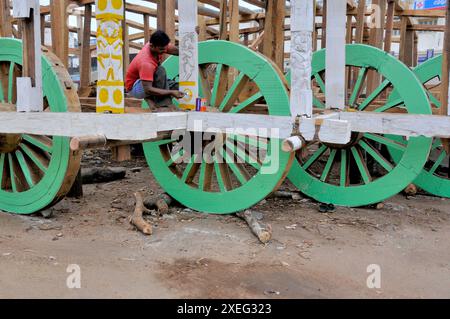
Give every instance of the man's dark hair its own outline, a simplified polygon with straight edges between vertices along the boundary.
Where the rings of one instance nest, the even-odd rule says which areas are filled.
[[[155,46],[159,47],[163,47],[167,46],[170,42],[170,38],[169,37],[164,31],[160,30],[156,30],[151,36],[150,39],[150,43]]]

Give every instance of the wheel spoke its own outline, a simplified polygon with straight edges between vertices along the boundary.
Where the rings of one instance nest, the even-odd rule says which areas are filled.
[[[212,173],[214,168],[214,164],[208,163],[204,161],[203,160],[200,166],[199,185],[199,189],[203,191],[211,191],[211,189]]]
[[[323,182],[325,182],[331,169],[334,162],[335,157],[336,153],[336,149],[332,149],[331,152],[321,176],[320,180]]]
[[[315,152],[303,166],[302,164],[303,169],[306,170],[324,153],[327,149],[327,146],[323,145],[321,145],[319,149],[316,151]]]
[[[31,135],[24,134],[22,137],[23,139],[37,147],[46,152],[50,154],[52,153],[52,149],[51,140],[43,136]]]
[[[361,111],[362,111],[375,99],[379,96],[381,92],[387,88],[391,83],[390,81],[386,79],[359,105],[358,109]]]
[[[434,150],[443,145],[442,144],[442,143],[440,139],[438,138],[436,138],[433,143],[432,146],[432,150]]]
[[[431,103],[433,104],[438,108],[442,107],[441,106],[441,103],[432,93],[428,91],[427,93]]]
[[[439,156],[436,160],[436,161],[432,167],[429,172],[432,174],[434,174],[437,169],[441,164],[446,157],[447,154],[446,154],[445,150],[442,150]]]
[[[371,182],[371,179],[370,174],[367,168],[366,164],[362,158],[362,157],[360,153],[356,148],[357,147],[352,147],[351,150],[353,156],[355,160],[361,176],[365,184],[367,184]]]
[[[8,90],[8,102],[11,103],[13,102],[12,96],[13,97],[14,78],[14,71],[15,63],[11,61],[9,71]]]
[[[256,169],[259,170],[261,166],[258,162],[257,158],[249,153],[239,145],[235,145],[227,140],[226,143],[227,148],[228,148],[241,159]]]
[[[314,96],[313,99],[313,105],[318,108],[324,109],[325,108],[325,104],[318,99]]]
[[[174,154],[171,154],[171,155],[170,159],[166,161],[166,165],[169,166],[173,166],[178,160],[184,156],[184,149],[180,149],[179,151]]]
[[[228,67],[222,64],[218,64],[216,70],[215,78],[211,96],[211,106],[214,107],[218,107],[220,104],[226,89],[227,85],[227,75]]]
[[[259,93],[256,93],[230,110],[229,113],[238,113],[242,111],[244,109],[248,107],[250,107],[257,103],[263,96],[261,92],[257,92]]]
[[[341,152],[341,158],[340,177],[340,185],[341,187],[345,187],[346,186],[347,172],[347,151],[346,149],[342,149]]]
[[[402,104],[403,102],[404,101],[400,98],[398,99],[396,99],[387,103],[383,106],[375,109],[373,112],[377,112],[379,113],[384,112],[394,107],[396,107]]]
[[[385,157],[380,154],[378,150],[377,150],[373,147],[362,140],[360,140],[359,143],[360,146],[378,162],[385,170],[389,172],[393,170],[393,166]]]
[[[211,105],[211,88],[209,83],[208,78],[206,67],[202,65],[202,66],[199,67],[199,75],[200,85],[202,96],[202,97],[206,99],[207,103],[207,105]]]
[[[3,154],[0,154],[0,190],[1,190],[3,183],[3,174],[5,163],[5,154],[1,153]]]
[[[17,187],[15,178],[14,167],[13,161],[11,153],[8,153],[8,158],[10,174],[10,178],[12,190],[13,192],[17,192]]]
[[[239,96],[239,95],[247,84],[249,80],[249,79],[242,71],[235,80],[234,82],[228,91],[222,102],[219,107],[220,112],[228,112],[234,105],[234,103]]]
[[[225,163],[219,163],[217,157],[216,155],[214,164],[217,181],[219,188],[221,192],[225,192],[232,189],[232,186],[228,171],[228,169]]]
[[[236,177],[240,183],[242,185],[246,183],[248,179],[244,175],[245,173],[241,171],[241,168],[237,166],[235,162],[234,164],[234,160],[226,150],[220,150],[220,152],[228,166]]]
[[[317,73],[317,72],[313,74],[313,76],[320,88],[323,94],[327,93],[325,91],[325,84],[322,78],[319,73]]]
[[[28,185],[30,188],[34,186],[34,182],[32,176],[32,174],[28,165],[21,151],[19,150],[18,149],[15,153],[17,159],[20,167]]]
[[[356,102],[361,92],[362,82],[363,84],[367,73],[367,68],[364,67],[359,70],[358,75],[353,91],[349,100],[349,104],[350,106],[354,106],[355,100]]]
[[[406,145],[388,138],[384,136],[376,135],[378,134],[365,133],[364,136],[364,138],[366,138],[393,148],[401,151],[405,151],[406,149]]]
[[[20,145],[21,148],[24,152],[35,164],[41,171],[45,173],[47,170],[47,164],[45,160],[43,159],[42,155],[37,154],[34,150],[30,149],[29,147],[22,143]]]
[[[189,163],[187,165],[181,178],[184,183],[188,183],[192,182],[192,180],[197,172],[199,168],[200,163],[196,163],[196,160],[198,155],[196,154],[194,154],[190,159]]]

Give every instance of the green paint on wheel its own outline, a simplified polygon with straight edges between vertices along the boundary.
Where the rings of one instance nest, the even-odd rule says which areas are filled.
[[[153,174],[163,189],[182,204],[197,211],[221,214],[231,213],[245,209],[259,202],[272,192],[283,181],[291,161],[291,155],[281,151],[280,141],[276,139],[269,140],[249,136],[245,134],[228,134],[216,151],[209,152],[209,157],[182,154],[179,148],[180,144],[171,140],[161,142],[147,143],[143,145],[148,164]],[[214,104],[231,113],[259,112],[264,114],[289,116],[289,101],[286,84],[266,58],[241,45],[225,41],[210,41],[199,43],[199,60],[200,68],[208,78],[200,93],[202,97],[213,99]],[[248,87],[253,87],[253,91],[248,96],[227,102],[226,100],[237,95],[224,92],[223,96],[218,96],[218,77],[221,71],[226,69],[235,71],[236,80],[248,79]],[[170,57],[164,64],[169,78],[175,79],[178,75],[178,57]],[[258,111],[254,103],[258,102],[262,111]],[[180,163],[180,159],[188,159],[187,163]],[[236,89],[238,85],[230,85],[231,90]],[[203,151],[209,146],[203,144]],[[193,163],[193,159],[199,159],[197,163]]]
[[[433,142],[429,158],[422,171],[414,182],[418,186],[424,190],[434,195],[444,197],[450,198],[450,191],[449,160],[449,156],[443,148],[439,138],[435,138]],[[442,72],[442,56],[438,56],[419,65],[413,70],[419,80],[424,86],[427,91],[430,103],[429,104],[429,108],[439,109],[441,104],[438,97],[434,96],[431,88],[436,88],[440,83]],[[401,157],[402,153],[401,151],[389,148],[394,160],[398,161]]]
[[[61,188],[66,181],[69,163],[72,158],[69,145],[69,138],[61,137],[54,137],[22,135],[12,151],[0,153],[0,210],[20,214],[27,214],[36,212],[52,204],[61,197]],[[0,42],[0,70],[1,74],[0,93],[0,113],[7,103],[13,108],[15,86],[14,82],[22,64],[22,41],[2,38]],[[65,93],[65,89],[51,63],[47,58],[43,56],[42,60],[43,74],[43,93],[51,112],[67,112],[69,108]]]
[[[320,202],[346,206],[364,206],[382,201],[400,192],[417,177],[426,161],[431,145],[431,138],[413,137],[407,141],[377,134],[354,134],[352,136],[352,142],[345,146],[328,145],[324,144],[307,146],[307,151],[298,153],[288,176],[299,190]],[[352,86],[346,97],[348,111],[363,111],[386,112],[396,108],[402,108],[412,114],[430,114],[427,97],[422,85],[407,67],[390,55],[374,47],[356,44],[346,46],[346,67],[354,74]],[[324,92],[326,88],[325,75],[325,49],[314,53],[312,65],[312,81],[315,92],[314,103],[315,108],[324,108],[325,103]],[[372,91],[367,90],[367,75],[370,70],[382,76],[381,84]],[[404,150],[396,161],[386,155],[387,151],[382,150],[389,146]],[[397,94],[396,101],[391,98],[391,94]],[[387,103],[382,100],[385,95]]]

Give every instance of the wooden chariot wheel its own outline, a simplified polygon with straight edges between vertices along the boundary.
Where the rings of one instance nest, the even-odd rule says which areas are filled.
[[[0,210],[20,214],[28,214],[36,212],[54,204],[63,198],[69,191],[77,175],[80,165],[81,154],[70,150],[69,144],[70,140],[66,137],[46,136],[23,134],[0,134]],[[44,106],[44,112],[80,112],[81,108],[77,93],[68,72],[58,58],[48,50],[44,49],[42,63]],[[0,41],[0,111],[16,112],[16,78],[22,75],[22,41],[2,37]]]

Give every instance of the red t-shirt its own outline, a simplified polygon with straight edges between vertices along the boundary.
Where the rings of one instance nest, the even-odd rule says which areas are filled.
[[[155,72],[157,68],[161,63],[163,59],[163,54],[159,55],[157,59],[154,58],[150,51],[150,45],[148,42],[141,51],[137,55],[130,64],[126,73],[125,86],[127,91],[130,92],[134,84],[138,79],[145,81],[153,81]],[[170,43],[168,47],[172,46]]]

